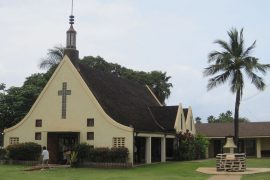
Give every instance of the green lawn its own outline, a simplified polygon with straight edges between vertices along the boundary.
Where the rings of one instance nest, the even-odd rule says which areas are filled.
[[[205,160],[203,161],[181,162],[171,162],[159,164],[151,165],[147,165],[130,169],[106,169],[84,168],[53,169],[42,171],[38,171],[26,172],[22,170],[26,167],[25,166],[5,165],[0,165],[0,180],[42,180],[57,180],[61,179],[68,180],[82,180],[86,179],[101,180],[105,179],[110,180],[122,180],[126,179],[131,180],[141,180],[145,179],[150,180],[161,180],[165,179],[172,180],[180,179],[187,180],[203,180],[208,179],[211,175],[207,175],[194,171],[199,167],[215,167],[215,160]],[[259,160],[255,159],[251,159],[247,161],[249,167],[270,167],[270,159],[263,159]],[[264,174],[252,175],[245,176],[241,179],[270,179],[270,173],[262,173]]]

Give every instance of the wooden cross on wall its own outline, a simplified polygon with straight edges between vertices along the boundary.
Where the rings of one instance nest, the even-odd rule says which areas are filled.
[[[62,96],[62,119],[66,119],[66,107],[67,99],[67,95],[71,95],[71,90],[67,90],[67,83],[65,82],[63,82],[62,86],[62,90],[59,90],[58,92],[58,96]]]

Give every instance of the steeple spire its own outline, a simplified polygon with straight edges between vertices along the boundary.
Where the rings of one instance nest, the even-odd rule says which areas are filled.
[[[77,33],[73,27],[74,22],[73,7],[73,0],[72,0],[71,13],[71,15],[69,17],[69,21],[70,27],[66,33],[67,36],[66,41],[66,47],[64,51],[64,54],[68,56],[75,66],[77,67],[78,62],[79,58],[79,53],[76,49],[76,35]]]

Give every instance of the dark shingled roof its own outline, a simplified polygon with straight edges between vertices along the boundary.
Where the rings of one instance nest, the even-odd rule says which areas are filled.
[[[233,123],[205,123],[201,124],[195,124],[197,133],[203,134],[207,137],[223,137],[231,135],[234,135],[234,128]],[[263,136],[270,136],[270,122],[246,122],[244,123],[239,123],[239,137],[244,137]]]
[[[179,106],[163,106],[159,107],[152,107],[150,108],[155,120],[167,131],[175,131],[174,126],[176,118],[178,107]]]
[[[185,120],[187,120],[188,108],[183,108],[184,116],[185,116]]]
[[[127,126],[131,126],[137,131],[163,132],[166,128],[161,127],[159,123],[154,119],[157,119],[162,124],[167,125],[166,120],[161,120],[154,111],[155,117],[153,119],[153,114],[150,110],[150,107],[154,109],[157,108],[162,108],[149,91],[147,87],[135,82],[123,78],[117,77],[115,75],[103,72],[97,70],[91,69],[85,65],[79,64],[79,72],[91,91],[94,95],[104,110],[111,118],[120,123]],[[171,115],[165,113],[165,117],[169,117],[168,121],[171,121]],[[167,109],[171,112],[170,108]]]

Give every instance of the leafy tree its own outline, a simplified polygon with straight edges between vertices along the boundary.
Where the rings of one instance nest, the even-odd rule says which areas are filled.
[[[5,94],[0,92],[0,128],[4,129],[3,128],[12,126],[20,121],[27,113],[30,109],[33,104],[40,93],[45,86],[50,76],[45,73],[46,74],[41,73],[37,74],[34,74],[29,77],[27,77],[22,87],[10,87],[9,89],[5,90]]]
[[[196,124],[201,124],[202,122],[201,123],[201,118],[199,117],[197,117],[195,118]]]
[[[229,110],[224,113],[220,113],[218,117],[219,118],[217,118],[212,115],[207,118],[209,124],[210,123],[229,123],[233,122],[233,118],[232,113],[230,110]],[[239,122],[249,122],[249,120],[247,118],[243,117],[239,117]]]
[[[265,75],[270,66],[270,64],[260,64],[257,58],[250,55],[252,50],[255,48],[256,41],[253,42],[252,45],[245,49],[244,45],[243,30],[242,28],[239,33],[237,29],[234,28],[227,32],[229,37],[229,42],[221,40],[217,40],[214,42],[221,46],[222,51],[214,51],[209,54],[208,59],[209,67],[205,68],[204,73],[205,76],[215,76],[210,78],[207,86],[208,90],[210,90],[215,87],[228,81],[229,81],[230,89],[232,93],[236,94],[235,106],[234,117],[234,127],[236,144],[238,144],[239,130],[239,109],[244,86],[244,71],[247,76],[255,86],[259,90],[264,90],[265,84],[262,77],[258,76],[255,72],[259,72]],[[239,149],[237,147],[237,152]]]
[[[208,123],[212,123],[216,122],[216,118],[212,115],[210,115],[207,119]]]

